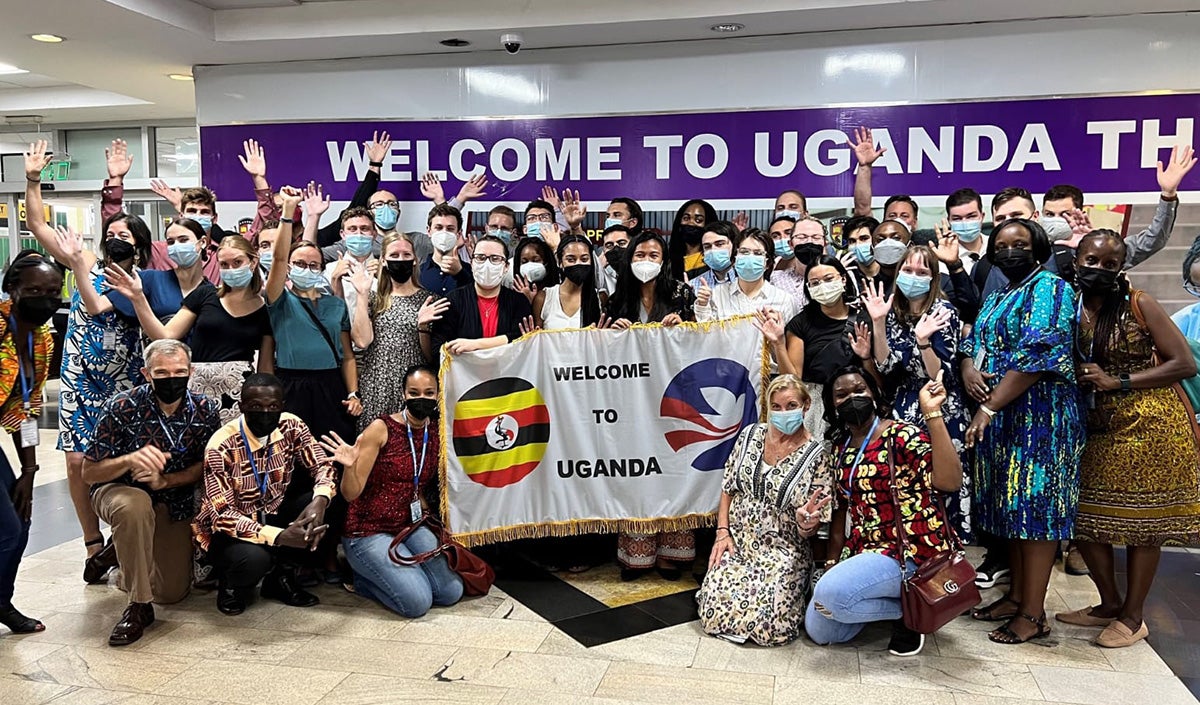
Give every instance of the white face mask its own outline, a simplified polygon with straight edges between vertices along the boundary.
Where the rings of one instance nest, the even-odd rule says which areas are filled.
[[[444,230],[439,231],[434,231],[430,236],[434,248],[443,253],[449,252],[455,249],[457,242],[457,234]]]
[[[830,305],[841,299],[845,289],[844,282],[840,281],[825,282],[809,287],[809,293],[812,299],[823,305]]]
[[[631,263],[631,268],[632,274],[641,282],[646,283],[656,278],[661,273],[661,263],[643,260]]]
[[[1039,219],[1039,223],[1045,231],[1048,237],[1051,242],[1057,242],[1071,239],[1072,235],[1072,230],[1070,225],[1065,218],[1057,216],[1044,216]]]
[[[499,286],[502,282],[506,265],[487,262],[486,263],[473,265],[472,271],[475,282],[480,286],[486,289],[490,289]]]
[[[540,282],[546,277],[546,269],[545,265],[539,262],[526,262],[520,266],[520,273],[522,277],[531,282]]]

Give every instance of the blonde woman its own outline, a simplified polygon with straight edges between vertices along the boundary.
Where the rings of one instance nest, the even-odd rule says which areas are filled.
[[[360,433],[376,418],[400,411],[404,397],[404,381],[397,372],[432,361],[430,337],[419,335],[418,328],[439,319],[450,304],[444,299],[436,301],[431,294],[417,285],[415,273],[416,261],[414,244],[406,233],[392,232],[382,242],[383,261],[377,284],[372,292],[372,277],[365,267],[355,265],[352,269],[351,280],[358,294],[352,314],[351,336],[355,345],[365,351],[359,380],[364,410],[357,421]]]
[[[238,404],[245,376],[254,370],[256,353],[265,348],[269,353],[273,343],[270,320],[260,291],[263,283],[256,251],[246,239],[238,235],[229,235],[222,239],[216,254],[220,267],[221,283],[219,287],[199,286],[185,297],[178,312],[165,324],[156,316],[144,292],[139,274],[111,267],[106,272],[109,284],[132,301],[143,330],[152,341],[166,338],[189,341],[193,356],[193,369],[189,386],[190,392],[208,395],[219,402],[221,423],[228,423],[239,416]],[[270,353],[259,357],[259,372],[265,359],[269,361]]]

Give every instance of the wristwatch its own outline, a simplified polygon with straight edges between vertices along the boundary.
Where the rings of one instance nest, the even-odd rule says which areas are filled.
[[[1130,373],[1120,373],[1118,377],[1120,384],[1120,390],[1123,392],[1128,392],[1132,391]]]
[[[353,391],[348,393],[346,400],[355,400],[359,399],[359,394],[355,391]]]

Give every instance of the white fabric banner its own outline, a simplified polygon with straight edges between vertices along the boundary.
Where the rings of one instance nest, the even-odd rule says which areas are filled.
[[[640,325],[624,331],[594,329],[539,332],[502,347],[453,357],[444,351],[442,374],[442,513],[450,530],[466,545],[516,539],[621,530],[650,531],[693,528],[711,523],[719,498],[723,467],[742,426],[758,421],[767,372],[764,341],[749,316],[717,322],[674,326]]]

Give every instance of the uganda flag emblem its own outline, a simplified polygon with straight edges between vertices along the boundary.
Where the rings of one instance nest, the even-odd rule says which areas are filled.
[[[500,378],[476,385],[460,397],[454,407],[453,438],[454,451],[464,471],[471,480],[488,487],[499,488],[519,482],[536,468],[544,456],[550,436],[550,416],[542,396],[530,382],[517,378]]]

